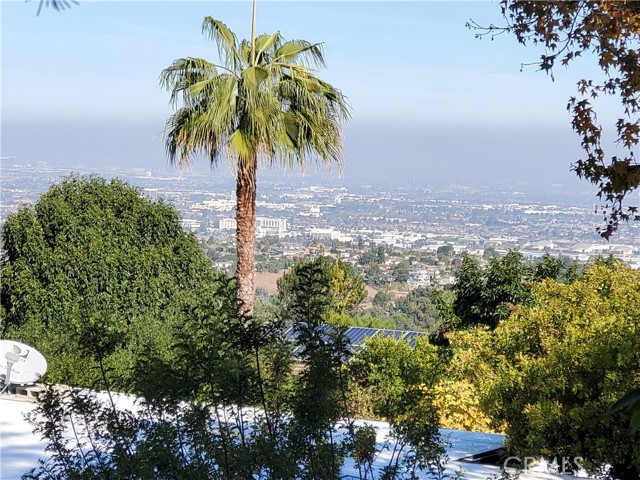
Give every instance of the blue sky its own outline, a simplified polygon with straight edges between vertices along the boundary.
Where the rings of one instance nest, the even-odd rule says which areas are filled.
[[[560,182],[574,181],[568,165],[579,157],[578,138],[571,131],[565,102],[574,91],[575,80],[589,73],[588,60],[567,71],[559,71],[555,82],[532,66],[520,71],[521,62],[534,61],[542,52],[518,44],[514,38],[505,34],[494,41],[476,39],[465,23],[471,18],[482,24],[501,23],[499,2],[280,2],[262,1],[258,3],[257,32],[280,30],[285,37],[323,42],[329,67],[320,74],[345,92],[353,108],[352,120],[345,130],[345,174],[404,178],[495,178],[506,177],[525,180],[549,177]],[[167,94],[158,87],[158,74],[176,58],[184,56],[215,58],[215,47],[200,35],[201,18],[208,14],[223,21],[242,38],[249,36],[251,4],[245,1],[225,2],[84,2],[62,13],[45,8],[37,18],[37,2],[5,1],[0,3],[2,19],[2,153],[31,161],[119,164],[164,165],[161,134],[165,118],[171,113]]]

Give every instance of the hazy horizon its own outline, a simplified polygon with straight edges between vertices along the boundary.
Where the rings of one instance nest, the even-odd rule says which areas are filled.
[[[467,183],[486,182],[498,177],[503,181],[579,184],[575,175],[570,170],[570,164],[578,158],[580,153],[571,136],[561,130],[540,128],[537,132],[499,131],[489,128],[455,128],[439,125],[412,125],[409,129],[380,122],[361,123],[345,126],[345,146],[344,165],[342,176],[334,165],[327,177],[339,176],[348,179],[382,179],[416,181],[434,180],[438,183],[461,181]],[[46,123],[32,121],[27,123],[12,122],[8,125],[3,123],[2,156],[13,157],[17,163],[35,163],[41,161],[61,167],[81,165],[93,168],[105,166],[151,168],[158,169],[169,165],[157,123],[95,122],[76,123],[71,122]],[[327,175],[312,163],[305,168],[305,174],[321,178]],[[210,169],[206,160],[194,162],[193,168],[198,171]],[[222,162],[216,168],[222,173],[229,168]],[[536,142],[535,138],[544,138],[545,142]],[[29,141],[22,138],[26,131]],[[273,168],[272,172],[280,172],[280,168]]]
[[[345,127],[344,178],[404,182],[490,182],[494,180],[567,185],[580,190],[592,187],[579,181],[569,168],[581,155],[578,136],[572,132],[565,102],[575,89],[575,79],[589,71],[583,62],[569,72],[561,69],[555,82],[532,67],[520,72],[520,63],[537,58],[540,51],[518,45],[515,39],[503,36],[493,41],[476,39],[465,23],[471,17],[484,24],[500,21],[499,5],[488,2],[262,2],[258,3],[258,32],[280,29],[286,37],[323,41],[329,67],[318,74],[345,92],[353,108],[352,119]],[[95,167],[110,165],[160,169],[167,164],[162,138],[164,121],[171,112],[167,93],[158,88],[158,74],[179,56],[199,56],[216,59],[215,46],[201,37],[200,23],[207,13],[227,23],[241,38],[246,36],[250,11],[248,2],[86,2],[60,13],[47,8],[37,17],[37,4],[2,2],[2,156],[28,163],[44,161],[61,166],[85,165]],[[314,175],[315,165],[307,166],[306,175]],[[207,168],[206,162],[193,168]]]

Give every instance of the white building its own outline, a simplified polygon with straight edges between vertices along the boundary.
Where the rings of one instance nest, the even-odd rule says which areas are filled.
[[[435,285],[437,281],[440,276],[440,273],[437,266],[423,266],[425,267],[413,269],[410,273],[408,283],[411,288],[421,287]]]
[[[218,220],[218,228],[221,230],[236,230],[237,226],[236,220],[232,218],[223,218]]]
[[[351,242],[354,240],[353,236],[343,233],[338,230],[334,228],[311,228],[308,232],[312,239],[321,240],[336,240],[342,242]]]
[[[183,228],[184,229],[193,232],[198,232],[202,223],[203,222],[193,219],[182,219],[181,223]]]
[[[200,205],[200,208],[213,211],[232,211],[235,207],[235,201],[227,199],[212,199],[203,201]]]
[[[266,236],[283,236],[287,231],[287,220],[283,218],[257,217],[256,220],[256,237],[259,238]],[[235,230],[237,227],[237,223],[235,219],[231,218],[223,218],[218,220],[218,226],[219,230]]]
[[[280,236],[284,235],[287,231],[287,220],[283,218],[257,217],[256,222],[256,236],[259,238],[266,236]]]

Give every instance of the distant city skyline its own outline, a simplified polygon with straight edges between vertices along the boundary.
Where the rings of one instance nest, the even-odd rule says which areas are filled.
[[[498,2],[282,2],[258,1],[257,31],[268,32],[279,29],[285,37],[323,42],[329,67],[319,74],[345,92],[353,107],[352,121],[345,127],[345,177],[419,182],[456,180],[486,182],[495,179],[519,181],[565,183],[572,188],[591,188],[577,180],[568,166],[580,157],[579,139],[571,130],[565,106],[578,78],[590,74],[588,59],[568,70],[559,69],[555,82],[531,66],[520,71],[521,63],[539,59],[540,49],[522,47],[509,35],[479,41],[464,24],[471,18],[483,25],[502,22]],[[61,165],[120,165],[154,167],[166,164],[162,139],[163,122],[171,112],[167,94],[158,87],[158,73],[175,59],[186,55],[216,59],[215,46],[203,38],[199,29],[205,14],[222,20],[242,38],[249,36],[251,2],[83,2],[62,13],[45,8],[37,18],[37,2],[3,2],[2,7],[2,154],[27,162],[47,161]]]
[[[640,267],[640,251],[637,247],[640,231],[640,223],[624,223],[610,243],[595,232],[603,217],[594,209],[592,194],[581,190],[576,191],[561,185],[545,185],[522,182],[506,182],[496,178],[484,184],[471,185],[459,182],[438,185],[431,182],[395,182],[389,179],[370,181],[360,178],[308,178],[270,174],[261,175],[257,209],[258,217],[277,219],[278,235],[299,237],[329,232],[332,238],[346,238],[392,236],[403,244],[418,241],[414,234],[423,235],[432,244],[441,245],[443,241],[464,244],[470,249],[478,249],[482,242],[497,238],[511,238],[502,249],[518,248],[525,252],[533,243],[539,247],[541,241],[551,249],[564,245],[554,254],[583,255],[571,245],[587,243],[599,251],[615,245],[636,245],[634,261]],[[108,167],[81,168],[76,166],[72,169],[79,175],[98,174],[108,179],[119,178],[133,185],[154,200],[162,199],[178,208],[184,227],[205,236],[212,235],[233,236],[233,211],[235,207],[234,178],[230,175],[212,175],[208,172],[181,172],[171,168]],[[39,162],[30,166],[12,161],[3,165],[0,210],[0,223],[23,206],[35,204],[43,193],[70,173],[70,169]]]

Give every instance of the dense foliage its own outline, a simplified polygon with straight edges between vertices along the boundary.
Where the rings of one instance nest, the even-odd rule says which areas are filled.
[[[530,290],[533,284],[547,278],[570,282],[577,277],[577,266],[573,263],[563,261],[546,253],[538,262],[531,264],[527,263],[520,252],[513,250],[501,258],[495,257],[490,258],[486,267],[482,266],[468,254],[463,255],[462,263],[456,274],[456,280],[453,286],[454,298],[451,311],[457,318],[452,326],[462,328],[478,325],[484,325],[495,328],[500,321],[508,317],[514,305],[526,304],[532,301]]]
[[[52,186],[33,207],[21,209],[7,219],[2,231],[3,245],[0,324],[2,336],[26,342],[41,350],[49,362],[47,381],[89,386],[101,375],[100,369],[112,371],[111,380],[119,388],[130,389],[135,359],[148,349],[165,356],[172,341],[171,328],[182,325],[188,317],[188,312],[234,289],[229,279],[212,269],[193,236],[183,231],[177,211],[163,201],[153,202],[143,197],[138,190],[119,180],[108,181],[95,177],[69,177]],[[221,321],[234,313],[235,305],[229,304],[218,309]]]
[[[535,300],[531,305],[515,307],[513,315],[501,322],[493,332],[479,329],[466,334],[468,373],[475,380],[483,407],[496,427],[505,426],[509,448],[521,456],[582,457],[584,466],[596,471],[604,464],[612,465],[614,476],[627,479],[637,478],[640,473],[640,434],[629,431],[630,412],[626,411],[608,415],[609,408],[626,392],[640,385],[640,273],[618,262],[601,261],[587,270],[581,278],[568,285],[546,280],[531,288]]]
[[[366,291],[362,277],[351,265],[328,256],[320,256],[313,260],[301,260],[294,264],[289,271],[278,280],[278,301],[282,311],[281,316],[288,321],[296,322],[312,320],[335,324],[348,324],[349,315],[366,297]]]
[[[391,433],[395,438],[397,447],[390,456],[385,472],[392,478],[407,472],[412,479],[418,469],[436,471],[442,467],[444,450],[439,440],[437,411],[434,405],[432,391],[440,376],[442,365],[435,346],[430,345],[426,338],[418,338],[414,348],[405,342],[398,342],[392,338],[375,337],[366,341],[366,346],[354,359],[349,367],[352,380],[351,396],[361,409],[360,413],[369,413],[376,417],[388,421],[391,427]],[[366,462],[362,467],[366,470]]]
[[[454,287],[455,299],[453,305],[453,311],[460,321],[458,326],[465,327],[476,325],[486,325],[494,328],[500,320],[507,318],[510,312],[510,305],[524,303],[530,300],[529,290],[525,282],[527,271],[522,254],[512,250],[502,258],[491,258],[486,269],[482,269],[470,256],[464,255],[461,268],[457,272]]]
[[[291,346],[283,337],[283,323],[264,323],[239,316],[220,323],[214,303],[193,311],[183,328],[173,331],[172,362],[151,354],[138,361],[139,389],[144,398],[127,409],[115,405],[123,400],[112,395],[51,388],[40,396],[38,410],[31,416],[37,431],[48,440],[51,457],[23,478],[32,479],[202,479],[338,479],[346,456],[352,455],[365,478],[410,479],[419,467],[444,474],[444,459],[437,432],[435,409],[425,393],[434,380],[438,362],[434,346],[419,342],[419,356],[407,345],[382,340],[357,362],[351,375],[345,364],[345,345],[338,328],[328,336],[318,321],[301,322],[297,328],[300,364],[294,366]],[[349,380],[363,384],[380,414],[388,416],[393,428],[391,439],[399,443],[389,463],[381,472],[371,464],[380,453],[372,426],[357,426],[352,419]],[[229,291],[216,301],[235,303],[235,292]],[[346,432],[337,430],[339,422],[345,424]]]
[[[51,187],[33,208],[25,208],[8,219],[4,231],[2,328],[12,337],[32,343],[50,359],[49,381],[94,387],[104,393],[53,387],[45,390],[32,417],[37,432],[49,442],[50,458],[24,477],[41,479],[194,478],[279,478],[338,479],[346,455],[353,454],[362,470],[368,463],[369,478],[385,474],[371,470],[371,460],[377,453],[370,427],[357,427],[351,418],[346,344],[340,326],[327,333],[323,323],[331,314],[347,315],[365,296],[362,280],[347,264],[324,257],[297,265],[280,283],[284,308],[275,315],[248,317],[240,313],[234,282],[214,270],[193,236],[183,232],[175,208],[143,198],[137,190],[117,180],[70,177]],[[413,402],[396,405],[396,438],[416,454],[404,464],[395,456],[393,471],[401,479],[420,466],[442,469],[434,410],[429,402],[420,400],[421,384],[432,376],[428,369],[410,381]],[[296,322],[298,357],[292,356],[293,346],[285,337],[286,320]],[[111,390],[130,390],[140,397],[123,409],[123,397]],[[403,356],[414,363],[430,365],[429,358],[414,357],[406,345]],[[337,433],[338,422],[347,424],[347,435]],[[415,428],[410,420],[424,412]]]
[[[111,395],[52,389],[42,395],[35,426],[49,441],[53,456],[28,478],[338,478],[345,459],[351,455],[361,474],[374,478],[410,478],[420,469],[442,476],[445,459],[436,426],[504,431],[509,434],[509,450],[520,456],[577,457],[594,472],[608,463],[620,479],[637,478],[640,466],[635,397],[639,386],[640,274],[610,258],[599,261],[579,275],[576,268],[550,256],[528,265],[517,251],[489,259],[485,268],[465,256],[452,290],[416,289],[401,299],[386,293],[376,299],[374,309],[391,309],[424,322],[437,315],[441,330],[417,340],[415,348],[391,338],[374,338],[351,359],[343,334],[347,321],[385,327],[381,318],[357,316],[365,292],[362,278],[351,265],[326,256],[298,262],[280,280],[278,302],[251,318],[240,313],[233,281],[214,270],[193,236],[182,231],[176,210],[162,202],[150,202],[122,181],[71,177],[53,186],[33,208],[24,208],[8,219],[3,230],[2,297],[2,327],[5,335],[34,344],[50,359],[52,381],[134,391],[144,399],[130,413],[116,407]],[[377,454],[374,430],[354,423],[354,416],[388,420],[395,448],[384,471],[375,472],[371,465]],[[293,323],[297,345],[292,345],[283,332]]]

